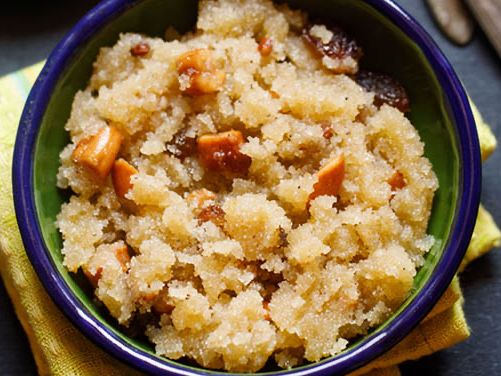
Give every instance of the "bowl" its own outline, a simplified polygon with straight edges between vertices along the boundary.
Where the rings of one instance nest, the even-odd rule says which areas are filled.
[[[430,37],[412,17],[390,0],[367,0],[363,1],[341,0],[293,0],[288,2],[292,7],[306,10],[312,18],[335,22],[353,34],[364,48],[363,66],[368,69],[390,73],[407,87],[413,110],[408,114],[425,144],[425,153],[432,163],[441,185],[435,196],[428,232],[438,240],[427,256],[425,265],[418,271],[410,297],[386,322],[336,356],[290,370],[266,370],[276,374],[305,375],[344,374],[360,367],[392,347],[408,334],[431,309],[450,283],[469,243],[478,210],[481,179],[480,151],[476,130],[467,96],[450,64]],[[56,188],[56,174],[59,163],[58,155],[69,139],[63,127],[69,115],[74,93],[85,86],[91,74],[92,64],[100,47],[114,44],[120,32],[131,31],[160,36],[169,25],[181,31],[188,31],[196,22],[197,0],[105,0],[83,17],[51,53],[29,96],[21,119],[14,152],[13,177],[15,209],[22,237],[29,257],[41,281],[56,304],[82,332],[104,350],[140,370],[158,375],[226,374],[221,372],[205,370],[156,356],[151,344],[127,337],[108,315],[93,304],[92,295],[76,276],[69,274],[62,265],[61,238],[54,224],[56,216],[68,194]]]

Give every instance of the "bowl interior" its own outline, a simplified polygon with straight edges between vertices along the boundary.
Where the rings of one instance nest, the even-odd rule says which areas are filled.
[[[354,35],[363,47],[365,53],[362,62],[364,68],[387,73],[396,78],[405,86],[410,97],[412,110],[408,115],[425,144],[425,154],[431,161],[441,186],[436,194],[428,231],[438,240],[415,279],[413,293],[396,313],[376,331],[388,325],[396,315],[408,305],[423,286],[433,271],[446,245],[455,212],[459,185],[459,158],[457,142],[452,123],[452,115],[433,71],[419,47],[403,32],[377,11],[365,2],[348,0],[295,0],[286,2],[293,7],[306,10],[313,19],[334,21]],[[154,348],[145,341],[132,339],[124,334],[118,326],[104,311],[93,304],[92,295],[78,276],[70,275],[62,265],[61,245],[62,241],[54,222],[62,203],[68,199],[69,193],[56,188],[56,175],[59,164],[59,153],[69,141],[64,125],[69,116],[73,97],[77,90],[84,88],[91,74],[93,63],[100,47],[114,45],[120,32],[131,31],[161,37],[167,26],[173,26],[181,32],[191,29],[196,22],[197,0],[144,0],[135,4],[100,30],[74,54],[72,61],[61,74],[42,121],[34,152],[34,192],[38,219],[46,248],[57,270],[84,307],[107,327],[128,343],[154,355]]]

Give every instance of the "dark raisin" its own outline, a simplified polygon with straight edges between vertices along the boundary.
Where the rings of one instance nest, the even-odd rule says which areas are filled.
[[[405,89],[396,79],[384,74],[367,71],[361,71],[356,75],[355,79],[358,84],[368,91],[375,93],[374,104],[379,107],[385,103],[398,109],[403,112],[408,112],[410,109],[410,104],[408,96]]]
[[[234,130],[213,135],[204,135],[198,138],[197,148],[202,165],[206,168],[213,171],[224,172],[240,175],[246,175],[252,163],[252,159],[248,156],[240,152],[240,147],[244,142],[244,138],[240,131]]]
[[[199,221],[202,223],[210,221],[218,226],[222,227],[224,224],[224,219],[225,213],[221,206],[217,205],[209,205],[201,210],[198,216]]]
[[[336,59],[342,59],[350,57],[359,62],[363,54],[362,48],[357,44],[356,40],[340,28],[336,26],[328,27],[328,29],[334,34],[328,43],[325,43],[319,38],[310,34],[311,26],[303,30],[303,38],[314,50],[318,54]]]
[[[131,48],[130,51],[131,55],[135,57],[141,57],[145,56],[150,52],[150,48],[149,44],[144,42],[140,42]]]
[[[236,174],[243,175],[247,174],[248,171],[252,162],[251,158],[247,155],[243,154],[238,150],[228,148],[227,149],[220,150],[213,153],[213,159],[219,167],[215,169],[226,170]]]
[[[175,156],[182,160],[196,153],[197,147],[197,143],[195,138],[189,137],[183,131],[178,133],[174,137],[172,142],[173,148],[168,148],[169,151]]]

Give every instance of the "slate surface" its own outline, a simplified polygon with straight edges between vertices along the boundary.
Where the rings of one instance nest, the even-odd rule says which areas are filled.
[[[465,310],[473,335],[464,343],[421,360],[404,364],[401,369],[404,376],[414,376],[426,374],[430,376],[445,376],[460,375],[473,376],[501,374],[501,252],[496,250],[469,267],[462,277],[466,302]],[[0,14],[0,76],[44,59],[69,27],[88,9],[97,2],[96,0],[76,1],[53,0],[49,1],[28,1],[4,2]],[[498,114],[501,106],[501,62],[481,31],[477,29],[473,42],[465,48],[456,47],[447,41],[438,31],[422,1],[408,0],[397,0],[401,5],[412,13],[432,35],[450,60],[486,119],[492,126],[497,136],[501,140],[501,118]],[[0,375],[34,375],[36,371],[28,343],[4,288],[0,282]],[[501,203],[498,199],[501,182],[501,153],[497,152],[484,166],[483,191],[483,202],[492,212],[498,223],[501,223]]]

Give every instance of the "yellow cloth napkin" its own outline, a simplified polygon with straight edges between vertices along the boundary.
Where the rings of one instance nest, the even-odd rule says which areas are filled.
[[[31,67],[0,79],[0,183],[0,257],[0,272],[17,314],[28,337],[40,375],[80,375],[84,376],[105,375],[135,375],[139,373],[122,364],[98,348],[83,336],[63,315],[48,296],[41,285],[25,253],[16,222],[12,198],[11,173],[12,152],[18,120],[27,94],[41,67],[41,63]],[[370,376],[396,376],[400,374],[397,365],[406,360],[415,359],[453,345],[469,336],[469,331],[462,309],[463,301],[458,279],[456,277],[437,305],[424,321],[407,337],[393,349],[354,374],[358,375],[369,372]],[[501,243],[501,234],[490,216],[485,209],[481,208],[473,237],[464,263],[468,263]],[[483,156],[487,157],[495,148],[496,140],[477,112],[477,123],[482,146]]]

